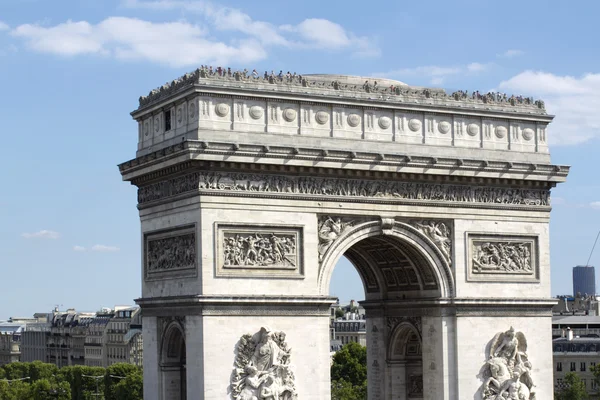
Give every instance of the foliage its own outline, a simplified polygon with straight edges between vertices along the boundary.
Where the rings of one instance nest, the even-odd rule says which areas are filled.
[[[114,388],[115,398],[117,400],[143,400],[143,377],[141,371],[137,371],[127,376],[126,379],[121,380]]]
[[[116,364],[108,368],[80,366],[69,366],[59,369],[53,364],[36,361],[31,363],[12,363],[0,366],[0,400],[86,400],[97,399],[96,392],[107,400],[141,400],[143,384],[142,370],[138,367],[128,364]]]
[[[565,376],[563,380],[565,386],[556,393],[555,394],[555,400],[584,400],[588,399],[588,396],[584,382],[581,379],[578,375],[572,372],[568,372]]]
[[[367,385],[366,380],[361,386],[355,386],[348,382],[343,379],[339,380],[333,380],[331,384],[331,400],[363,400],[367,399]]]
[[[367,354],[366,347],[356,343],[352,342],[345,345],[334,355],[331,370],[332,388],[331,386],[332,399],[339,400],[361,400],[366,399],[367,389]]]
[[[337,308],[335,311],[335,315],[336,319],[338,318],[342,318],[344,315],[344,310],[340,308]]]

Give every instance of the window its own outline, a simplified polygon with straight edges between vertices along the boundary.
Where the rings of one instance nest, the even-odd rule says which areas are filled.
[[[570,365],[570,371],[572,372],[576,371],[576,364],[575,362],[571,362]]]
[[[557,362],[556,367],[556,371],[561,372],[562,370],[562,362]]]
[[[165,131],[167,131],[171,130],[171,111],[169,110],[165,112]],[[122,317],[123,312],[119,312],[120,316]]]
[[[581,362],[580,365],[580,370],[581,372],[585,372],[586,370],[586,364],[585,362]]]

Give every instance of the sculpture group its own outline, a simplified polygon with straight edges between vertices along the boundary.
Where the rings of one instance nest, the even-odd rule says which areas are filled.
[[[274,233],[264,236],[258,233],[244,235],[237,234],[224,238],[224,266],[260,266],[264,267],[269,266],[285,265],[293,267],[296,265],[296,238],[292,235],[279,236]]]
[[[512,326],[508,331],[496,334],[490,347],[489,358],[486,362],[485,368],[487,377],[484,382],[482,393],[483,400],[502,400],[506,399],[515,400],[535,400],[534,386],[531,376],[531,372],[532,366],[528,359],[526,352],[527,348],[527,342],[523,332],[516,332]]]
[[[473,261],[473,266],[474,272],[503,272],[526,273],[533,273],[531,258],[530,243],[504,242],[488,243],[476,243],[474,250]]]
[[[295,378],[290,366],[291,350],[285,340],[286,335],[282,332],[274,332],[263,326],[260,331],[254,335],[248,334],[241,337],[236,349],[235,367],[232,374],[230,390],[233,399],[238,400],[293,400],[298,399],[295,384]]]

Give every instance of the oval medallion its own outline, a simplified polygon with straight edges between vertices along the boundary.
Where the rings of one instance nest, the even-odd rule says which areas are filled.
[[[228,104],[224,103],[220,103],[215,106],[215,111],[218,116],[223,117],[227,116],[230,108]]]
[[[392,122],[390,118],[385,116],[380,118],[379,119],[378,123],[380,128],[384,130],[388,129],[391,125]]]
[[[359,115],[355,114],[350,114],[347,118],[348,125],[352,127],[357,127],[360,123],[361,120]]]

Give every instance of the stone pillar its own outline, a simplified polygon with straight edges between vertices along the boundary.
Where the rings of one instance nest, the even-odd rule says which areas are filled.
[[[384,400],[386,391],[386,371],[387,365],[386,361],[385,326],[384,317],[375,317],[367,316],[366,320],[367,338],[367,368],[368,396],[369,400]]]
[[[205,367],[203,353],[203,347],[204,343],[202,317],[195,315],[189,315],[185,317],[186,347],[186,367],[187,377],[186,381],[187,389],[187,399],[199,399],[198,393],[204,393],[204,389]]]
[[[157,323],[157,317],[151,316],[142,316],[144,367],[143,371],[144,385],[144,399],[149,400],[157,400],[161,392],[160,375],[159,350],[159,343]]]
[[[457,366],[455,347],[456,340],[455,317],[439,315],[441,316],[423,316],[422,319],[423,350],[422,348],[423,371],[423,400],[454,400],[458,398],[456,395],[456,364]]]
[[[406,366],[406,361],[403,360],[399,361],[388,361],[388,387],[389,389],[386,395],[386,400],[406,400],[407,398]]]

